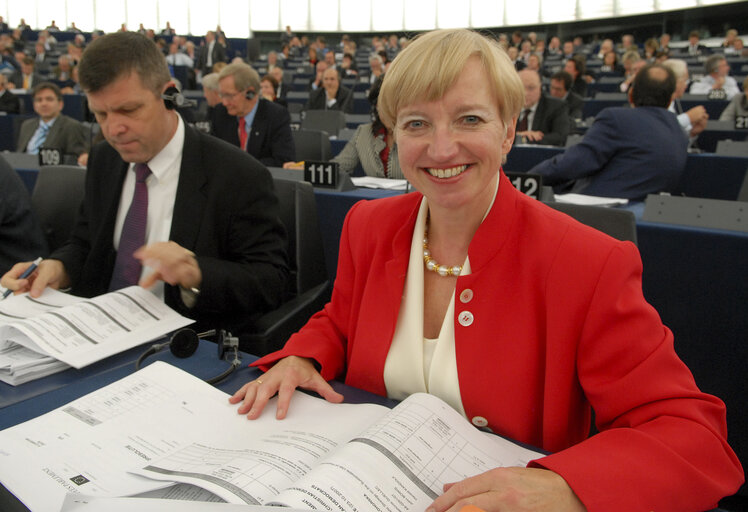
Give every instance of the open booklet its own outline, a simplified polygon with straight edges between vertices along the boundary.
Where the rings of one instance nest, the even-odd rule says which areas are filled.
[[[80,368],[133,347],[158,338],[194,321],[178,314],[150,292],[137,285],[90,299],[84,299],[47,288],[38,299],[26,294],[14,296],[0,302],[0,380],[15,385],[71,367]]]
[[[178,482],[199,486],[231,503],[262,505],[280,504],[300,509],[408,511],[425,509],[442,491],[443,484],[460,480],[498,466],[524,466],[530,460],[543,455],[479,430],[438,398],[423,394],[413,395],[392,409],[372,404],[332,404],[297,391],[286,419],[275,420],[275,398],[257,421],[249,421],[228,403],[228,395],[167,363],[155,362],[142,370],[42,416],[0,432],[0,481],[32,510],[59,510],[67,492],[99,497],[135,495],[164,488]]]

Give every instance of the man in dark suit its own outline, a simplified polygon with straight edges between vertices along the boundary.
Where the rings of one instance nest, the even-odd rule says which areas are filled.
[[[2,284],[13,291],[30,290],[32,296],[38,296],[45,286],[60,288],[71,287],[72,294],[89,297],[135,283],[150,288],[171,307],[197,321],[197,328],[226,328],[239,335],[252,318],[277,306],[285,293],[288,274],[284,229],[278,217],[280,211],[268,170],[246,154],[217,139],[187,126],[162,96],[171,84],[165,59],[153,42],[135,32],[117,32],[99,38],[88,46],[79,65],[80,81],[106,140],[92,149],[89,157],[84,200],[69,242],[43,261],[29,279],[17,279],[28,263],[19,263],[3,277]]]
[[[568,113],[568,106],[561,100],[547,96],[542,93],[540,76],[535,70],[524,69],[518,73],[525,89],[525,105],[517,120],[516,135],[524,143],[563,146],[570,130],[571,122]]]
[[[205,43],[201,50],[197,67],[201,70],[203,75],[210,73],[214,64],[226,61],[226,56],[225,49],[216,39],[215,33],[212,31],[207,31],[205,38]]]
[[[19,114],[21,108],[20,99],[9,90],[7,88],[7,79],[4,74],[0,73],[0,112],[5,112],[9,114]]]
[[[322,81],[322,87],[311,92],[306,106],[306,110],[340,110],[347,113],[352,113],[353,105],[353,95],[352,91],[341,85],[339,72],[334,68],[328,68],[323,72]]]
[[[660,64],[649,64],[638,72],[629,91],[629,100],[635,108],[613,107],[602,110],[580,143],[566,149],[564,153],[535,165],[529,172],[544,175],[544,183],[554,186],[557,192],[574,192],[598,196],[625,198],[633,200],[643,200],[648,194],[668,191],[678,183],[685,167],[688,141],[675,116],[667,110],[676,87],[675,76],[670,69]],[[574,181],[573,186],[567,186],[570,181]]]
[[[572,83],[572,78],[570,74],[564,71],[558,71],[551,76],[549,90],[550,96],[566,101],[569,111],[569,115],[572,120],[577,119],[581,119],[583,115],[584,101],[582,97],[570,90]]]
[[[700,44],[700,36],[698,31],[694,30],[689,33],[689,41],[688,45],[684,49],[685,53],[686,53],[690,56],[701,56],[708,55],[712,52],[704,45]]]
[[[215,107],[211,121],[211,133],[235,146],[240,147],[265,165],[275,167],[282,167],[283,163],[295,160],[295,148],[290,126],[290,116],[286,108],[264,99],[260,96],[260,79],[258,73],[249,65],[237,62],[227,65],[219,74],[219,94],[223,104]]]
[[[64,154],[77,156],[88,152],[87,130],[80,122],[61,113],[63,106],[63,96],[58,86],[50,82],[42,82],[34,87],[32,95],[34,111],[40,116],[23,122],[20,129],[16,151],[38,154],[41,147],[58,149]]]
[[[26,56],[22,60],[20,64],[21,69],[12,74],[8,81],[13,83],[15,89],[23,89],[28,91],[32,90],[35,85],[44,81],[43,77],[35,71],[35,63],[34,58],[30,56]]]
[[[5,274],[18,260],[32,260],[38,257],[47,255],[47,244],[39,224],[31,208],[28,190],[16,171],[0,155],[0,274]]]

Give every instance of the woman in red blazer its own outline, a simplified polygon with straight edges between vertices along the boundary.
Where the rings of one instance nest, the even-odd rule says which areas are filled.
[[[700,392],[687,368],[675,355],[672,335],[641,295],[641,261],[633,244],[614,240],[518,193],[499,169],[513,142],[516,117],[523,103],[523,87],[504,52],[483,37],[467,30],[441,30],[422,36],[400,53],[384,80],[377,108],[384,123],[394,129],[402,171],[419,192],[389,199],[358,203],[350,212],[343,227],[337,276],[331,302],[279,351],[255,362],[268,373],[241,388],[231,399],[251,419],[258,417],[268,400],[278,392],[277,418],[285,417],[294,387],[312,389],[330,401],[343,400],[325,381],[343,377],[347,384],[397,399],[421,391],[437,394],[476,425],[552,452],[522,468],[498,468],[447,487],[431,508],[439,512],[473,504],[485,510],[624,511],[704,510],[715,507],[720,498],[734,492],[743,481],[742,467],[726,442],[725,409],[721,400]],[[595,409],[598,434],[588,438],[591,409]]]

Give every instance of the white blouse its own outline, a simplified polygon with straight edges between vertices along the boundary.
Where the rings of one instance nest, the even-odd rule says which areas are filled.
[[[423,241],[428,210],[427,201],[424,196],[421,203],[413,233],[407,276],[397,322],[391,346],[385,363],[383,375],[388,397],[401,400],[414,393],[421,392],[429,393],[439,397],[464,416],[465,414],[461,399],[456,359],[454,321],[455,295],[453,291],[438,338],[432,339],[425,338],[423,334],[424,304],[424,282]],[[460,275],[467,275],[471,273],[469,259],[467,256]],[[499,181],[497,178],[495,195],[483,218],[489,213],[495,199]]]

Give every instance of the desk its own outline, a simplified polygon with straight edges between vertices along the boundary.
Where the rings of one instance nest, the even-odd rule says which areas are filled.
[[[133,361],[145,347],[138,347],[138,353],[126,364],[114,364],[103,372],[81,378],[71,375],[65,386],[54,390],[40,396],[35,399],[17,403],[3,409],[0,415],[0,430],[41,415],[93,391],[125,377],[134,371]],[[165,361],[203,379],[211,378],[221,373],[228,367],[228,362],[217,360],[215,343],[201,340],[196,354],[186,359],[177,359],[167,349],[147,359],[145,365],[156,360]],[[259,376],[261,372],[246,365],[256,357],[246,354],[242,354],[243,365],[217,386],[222,391],[232,394],[245,383]],[[395,401],[363,391],[355,389],[338,382],[332,382],[333,387],[339,392],[344,394],[346,403],[375,403],[391,407]],[[0,509],[4,512],[26,512],[27,508],[3,487],[0,485]],[[113,361],[110,358],[101,362],[106,365]]]

